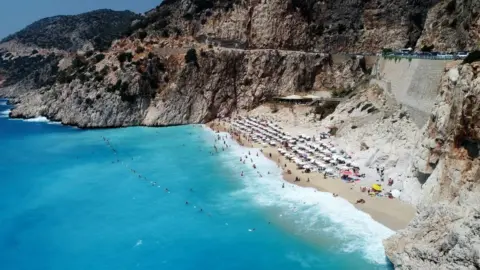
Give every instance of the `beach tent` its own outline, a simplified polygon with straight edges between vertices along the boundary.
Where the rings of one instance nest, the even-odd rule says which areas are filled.
[[[373,190],[381,192],[379,191],[382,191],[382,187],[381,186],[377,184],[373,184],[372,187]]]
[[[393,197],[398,198],[400,195],[401,193],[402,192],[397,189],[393,189],[390,193],[391,193]]]

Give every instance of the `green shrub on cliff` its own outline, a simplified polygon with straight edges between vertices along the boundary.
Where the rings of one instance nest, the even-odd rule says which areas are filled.
[[[95,54],[95,59],[96,63],[98,63],[104,59],[105,57],[105,55],[101,53],[96,55]]]
[[[120,53],[117,57],[117,58],[120,63],[124,63],[126,61],[130,62],[133,58],[133,55],[129,52],[124,52]]]
[[[434,48],[434,45],[429,45],[431,46],[425,45],[423,45],[421,49],[422,52],[432,52]]]
[[[480,61],[480,52],[479,50],[475,50],[475,51],[470,52],[467,57],[466,57],[462,63],[463,64],[469,64],[475,62]]]
[[[196,52],[196,50],[192,48],[188,50],[185,56],[185,62],[188,64],[192,63],[198,66],[198,60]]]
[[[145,51],[144,47],[140,46],[138,46],[135,51],[137,54],[143,53]]]

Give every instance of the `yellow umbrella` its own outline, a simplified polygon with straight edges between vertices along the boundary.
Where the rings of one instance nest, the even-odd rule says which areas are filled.
[[[372,187],[375,191],[382,191],[382,187],[381,186],[377,184],[373,184]]]

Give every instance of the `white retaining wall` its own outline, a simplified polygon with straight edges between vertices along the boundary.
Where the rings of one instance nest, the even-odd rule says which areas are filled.
[[[390,92],[394,96],[398,103],[402,104],[419,128],[423,127],[426,123],[433,107],[445,66],[448,61],[438,60],[434,60],[412,59],[410,62],[408,59],[392,60],[383,58],[378,60],[376,68],[374,70],[378,78],[371,81],[378,85],[386,91]]]

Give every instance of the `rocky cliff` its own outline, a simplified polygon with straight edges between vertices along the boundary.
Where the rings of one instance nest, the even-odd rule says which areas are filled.
[[[48,17],[32,23],[22,30],[3,39],[0,43],[5,43],[14,41],[18,43],[30,46],[47,49],[55,49],[67,51],[75,51],[80,49],[89,50],[104,50],[109,48],[113,40],[116,39],[126,32],[131,26],[133,21],[142,17],[130,11],[116,11],[106,10],[97,10],[77,15]]]
[[[306,92],[312,90],[350,88],[365,75],[361,58],[352,58],[340,64],[333,63],[330,55],[324,54],[271,50],[240,50],[221,48],[209,48],[203,45],[189,42],[189,47],[196,45],[197,49],[191,49],[172,54],[173,47],[147,46],[151,39],[146,39],[142,45],[137,41],[131,43],[121,42],[113,46],[121,52],[105,55],[103,60],[96,62],[97,54],[90,58],[74,59],[77,64],[64,71],[64,78],[54,86],[22,96],[20,102],[11,113],[11,117],[30,117],[43,116],[69,124],[84,127],[112,127],[134,125],[153,125],[157,126],[207,122],[217,117],[229,116],[240,110],[252,108],[273,97],[301,91]],[[136,44],[136,52],[123,52],[128,48]],[[166,45],[171,46],[170,40],[165,38]],[[171,51],[163,56],[163,51]],[[163,43],[158,40],[154,43]]]
[[[446,1],[441,1],[429,10],[425,23],[423,32],[417,43],[419,49],[424,45],[429,46],[433,45],[435,50],[444,51],[454,51],[469,50],[478,48],[480,37],[480,2],[473,0],[450,0]]]
[[[422,190],[423,197],[418,209],[419,213],[407,229],[390,238],[385,241],[386,252],[388,256],[398,269],[480,269],[480,159],[479,155],[480,143],[480,104],[478,100],[480,96],[480,67],[478,63],[450,67],[443,78],[439,93],[432,113],[424,133],[424,139],[419,144],[419,153],[415,165],[419,178],[425,180]]]
[[[88,54],[93,54],[93,50],[103,50],[109,48],[113,40],[120,37],[131,28],[133,21],[142,17],[131,12],[120,12],[109,10],[99,10],[73,16],[57,16],[40,20],[28,26],[24,29],[6,38],[0,42],[0,96],[17,96],[29,91],[52,85],[55,83],[58,71],[63,68],[61,60],[68,57],[78,50],[82,50]]]
[[[436,4],[439,0],[417,1],[400,0],[394,1],[329,0],[325,1],[313,0],[231,0],[227,1],[205,0],[169,0],[147,14],[151,29],[165,36],[178,35],[190,35],[200,40],[208,40],[224,46],[235,46],[245,48],[300,50],[326,52],[376,52],[384,47],[401,48],[415,45],[422,32],[429,9]]]

